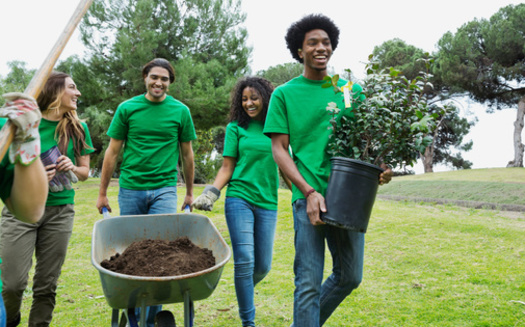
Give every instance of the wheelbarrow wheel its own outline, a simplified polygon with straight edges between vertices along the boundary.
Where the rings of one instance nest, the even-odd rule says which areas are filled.
[[[166,310],[165,310],[158,312],[155,317],[155,327],[176,327],[175,319],[173,315],[170,311]]]

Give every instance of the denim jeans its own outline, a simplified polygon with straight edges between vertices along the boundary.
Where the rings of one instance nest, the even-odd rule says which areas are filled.
[[[4,304],[2,296],[0,294],[0,327],[6,327],[6,313]]]
[[[293,326],[299,327],[321,327],[343,300],[361,283],[363,270],[365,234],[328,225],[314,226],[310,223],[306,210],[306,199],[297,199],[293,205],[294,224],[295,234],[295,252],[294,268],[295,280],[294,303]],[[333,262],[332,274],[322,283],[323,276],[325,253],[325,239],[329,248]]]
[[[131,215],[160,214],[177,213],[177,191],[175,186],[151,190],[133,190],[122,188],[119,189],[118,199],[120,210],[120,215],[123,216]],[[154,327],[156,314],[162,310],[161,304],[156,306],[151,306],[146,308],[146,313],[147,317],[146,322],[146,327]],[[135,313],[139,322],[140,320],[140,308],[136,308]]]
[[[255,326],[254,321],[255,317],[254,294],[254,287],[259,282],[267,275],[271,268],[274,238],[277,219],[277,211],[264,209],[255,206],[242,199],[231,197],[227,197],[225,201],[225,214],[230,236],[233,251],[234,261],[234,279],[235,287],[239,309],[239,315],[242,321],[243,326]]]

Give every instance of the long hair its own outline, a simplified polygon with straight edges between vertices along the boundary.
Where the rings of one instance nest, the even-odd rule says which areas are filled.
[[[63,155],[67,155],[67,149],[70,140],[73,140],[74,157],[80,157],[82,150],[92,148],[85,142],[86,134],[75,110],[65,113],[59,122],[55,131],[55,139],[57,140],[58,148]],[[60,110],[62,96],[65,92],[65,82],[66,78],[70,77],[68,74],[60,72],[52,72],[45,84],[37,100],[38,105],[41,111],[52,110]]]
[[[275,87],[267,80],[260,77],[245,77],[238,81],[231,93],[231,104],[229,116],[229,122],[236,120],[239,126],[246,128],[251,120],[250,116],[245,112],[242,106],[242,95],[243,91],[246,87],[250,87],[256,90],[260,94],[262,105],[262,121],[264,124],[267,115],[270,98]]]

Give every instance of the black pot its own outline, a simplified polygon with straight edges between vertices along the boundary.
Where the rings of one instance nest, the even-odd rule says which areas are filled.
[[[365,233],[368,225],[379,184],[379,175],[384,171],[380,167],[362,161],[340,157],[333,157],[331,160],[331,171],[325,198],[327,208],[327,212],[322,214],[322,220],[328,224],[342,228],[359,232]]]

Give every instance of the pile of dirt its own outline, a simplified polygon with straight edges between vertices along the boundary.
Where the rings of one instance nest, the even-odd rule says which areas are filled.
[[[210,250],[201,248],[192,243],[187,237],[180,237],[173,241],[145,239],[145,240],[134,242],[128,246],[122,254],[117,253],[108,260],[104,260],[100,263],[102,267],[111,271],[128,275],[153,277],[176,276],[198,272],[215,266],[215,258]]]

